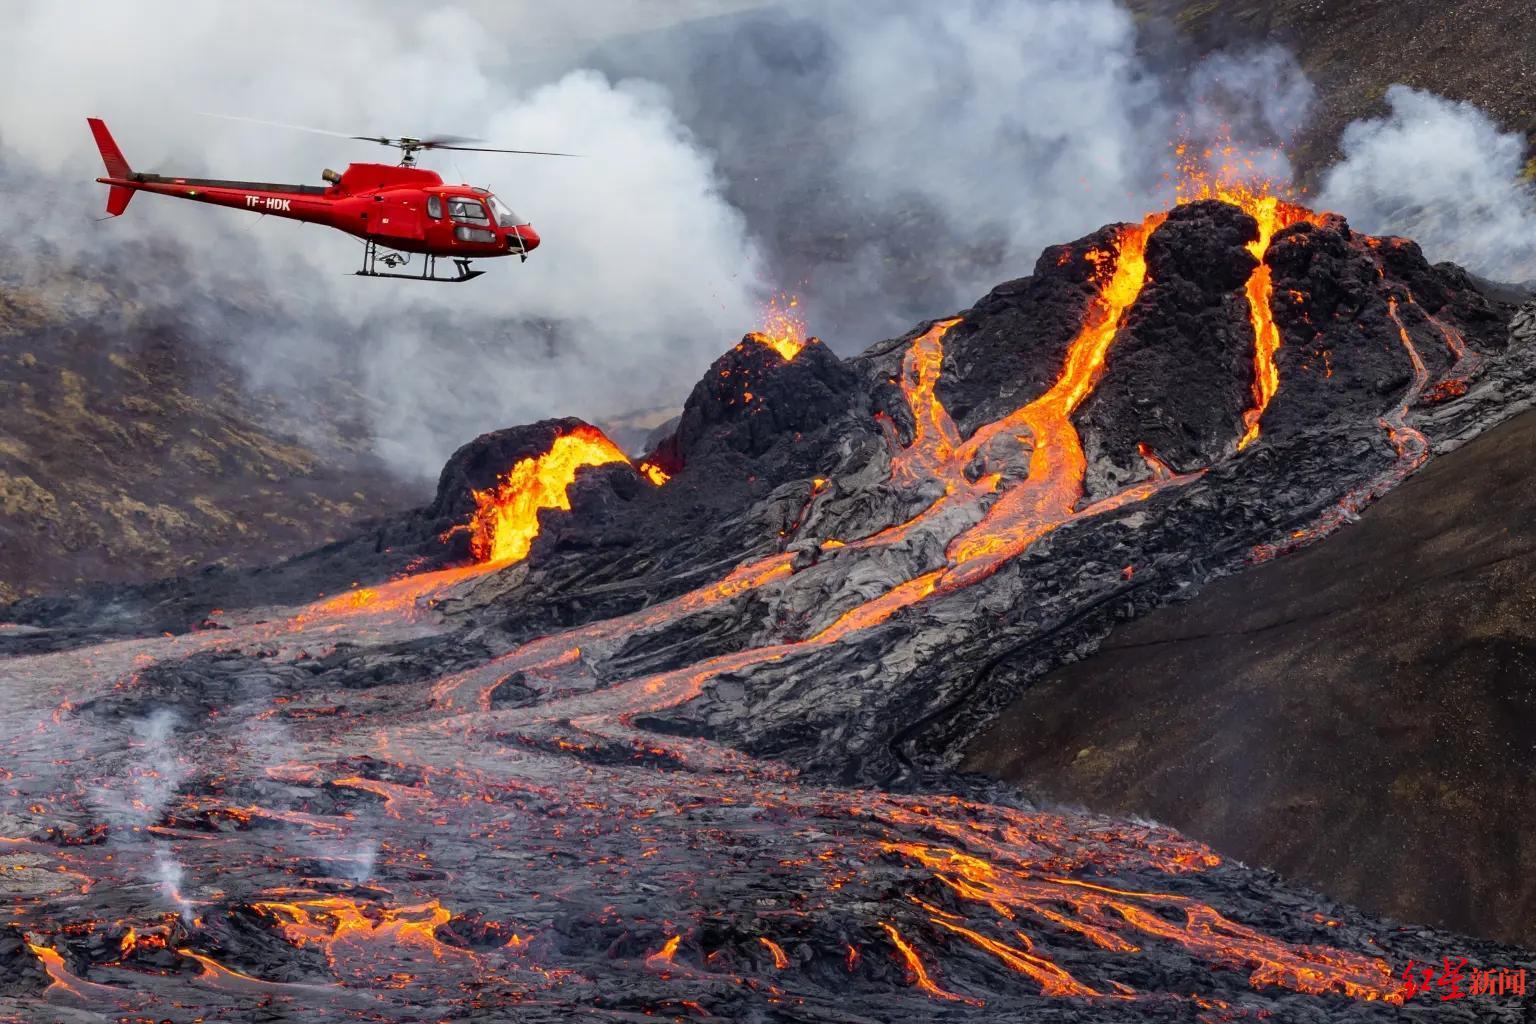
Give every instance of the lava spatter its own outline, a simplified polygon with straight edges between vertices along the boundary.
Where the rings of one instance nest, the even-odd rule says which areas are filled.
[[[755,331],[749,333],[747,337],[759,344],[776,351],[786,362],[794,360],[804,348],[807,342],[807,332],[805,320],[799,310],[800,304],[798,297],[781,294],[773,297],[765,306],[760,327]]]

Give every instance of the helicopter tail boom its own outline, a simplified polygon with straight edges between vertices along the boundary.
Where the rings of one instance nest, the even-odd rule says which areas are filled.
[[[88,122],[110,179],[125,180],[131,178],[133,171],[101,118],[87,118]],[[122,185],[112,184],[109,191],[106,211],[109,216],[118,216],[124,212],[135,190]]]

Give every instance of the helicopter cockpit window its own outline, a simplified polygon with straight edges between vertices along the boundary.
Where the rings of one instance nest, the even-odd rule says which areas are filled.
[[[436,195],[429,195],[427,202],[427,212],[432,219],[441,219],[443,215],[443,209],[440,197]]]
[[[468,198],[449,198],[449,211],[452,221],[476,224],[489,224],[489,219],[483,206],[477,201]]]
[[[492,195],[486,197],[496,218],[498,225],[502,227],[513,227],[526,223],[518,218],[516,214],[496,197]]]

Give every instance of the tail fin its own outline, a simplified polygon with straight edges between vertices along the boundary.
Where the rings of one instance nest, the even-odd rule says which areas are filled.
[[[133,172],[107,128],[103,120],[96,118],[88,118],[88,123],[100,152],[109,178],[116,179],[128,179]],[[114,185],[110,188],[107,205],[107,215],[117,216],[123,213],[132,197],[134,190],[123,186]]]
[[[126,179],[133,173],[103,121],[98,118],[88,118],[88,122],[99,149],[109,177],[120,179]]]
[[[121,215],[126,209],[130,200],[134,194],[135,190],[120,186],[112,186],[109,192],[106,210],[108,216],[113,217]]]

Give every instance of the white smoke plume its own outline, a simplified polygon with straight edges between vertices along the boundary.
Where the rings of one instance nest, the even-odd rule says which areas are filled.
[[[1387,91],[1388,114],[1349,125],[1342,139],[1344,159],[1327,173],[1318,199],[1321,206],[1343,213],[1355,228],[1372,233],[1404,235],[1418,240],[1431,260],[1452,260],[1488,277],[1509,281],[1536,280],[1536,185],[1521,177],[1527,157],[1525,140],[1517,133],[1503,133],[1485,113],[1473,106],[1397,84]]]
[[[387,822],[377,810],[365,805],[354,810],[346,833],[335,834],[295,824],[288,826],[284,841],[289,848],[332,866],[335,874],[361,885],[374,879]],[[283,764],[305,762],[318,754],[298,741],[281,718],[266,715],[277,692],[259,682],[259,675],[243,687],[242,702],[224,712],[227,718],[241,720],[240,739],[232,755],[254,773],[272,775]],[[296,810],[291,792],[279,786],[260,802],[271,810]]]
[[[182,892],[183,870],[176,857],[142,829],[158,822],[176,791],[192,770],[187,760],[178,754],[174,742],[181,720],[175,712],[163,709],[129,723],[132,737],[127,746],[128,761],[115,783],[91,787],[93,807],[113,826],[110,840],[124,849],[124,863],[132,863],[144,843],[150,843],[150,879],[168,902],[175,906],[183,918],[190,920],[193,908]]]
[[[871,23],[862,16],[837,23],[839,44],[846,58],[835,79],[848,109],[873,130],[856,132],[848,153],[847,178],[895,198],[914,193],[933,203],[962,235],[1001,241],[1001,267],[978,267],[984,276],[961,283],[973,294],[995,282],[999,270],[1026,273],[1043,247],[1087,233],[1108,221],[1136,219],[1167,202],[1178,141],[1201,147],[1228,141],[1246,153],[1252,176],[1286,181],[1291,173],[1279,147],[1301,126],[1314,92],[1290,53],[1276,48],[1216,55],[1199,63],[1185,81],[1155,75],[1137,49],[1137,25],[1128,10],[1111,0],[963,0],[941,5],[900,5],[900,14]]]
[[[184,870],[181,864],[168,852],[158,845],[154,850],[154,859],[157,887],[166,900],[176,906],[179,914],[184,921],[190,922],[194,915],[192,903],[182,894]]]
[[[351,863],[346,877],[360,885],[369,882],[374,876],[380,845],[377,839],[363,839],[358,841],[342,859]]]
[[[1290,171],[1278,148],[1302,122],[1312,89],[1290,54],[1274,49],[1216,56],[1187,73],[1158,73],[1138,49],[1138,23],[1124,7],[1110,0],[959,0],[936,5],[904,0],[869,0],[859,3],[799,4],[698,31],[683,55],[632,49],[604,54],[605,60],[634,73],[661,75],[699,135],[718,147],[736,199],[768,240],[780,280],[805,275],[813,328],[830,319],[842,328],[823,336],[839,351],[851,352],[920,318],[963,306],[1000,280],[1028,273],[1042,247],[1087,233],[1110,221],[1136,219],[1168,201],[1180,140],[1203,146],[1226,137],[1255,155],[1253,174],[1285,179]]]
[[[1134,24],[1125,10],[1106,0],[1047,0],[1003,5],[976,1],[937,5],[904,5],[881,18],[860,17],[835,24],[843,59],[834,80],[846,107],[864,121],[846,152],[849,174],[894,201],[909,191],[937,201],[955,226],[971,234],[1001,227],[1016,256],[1042,238],[1060,239],[1079,232],[1084,213],[1134,215],[1147,185],[1145,154],[1167,142],[1159,83],[1144,73],[1135,54]]]
[[[186,761],[177,754],[172,741],[180,724],[180,718],[171,710],[159,710],[143,719],[136,719],[129,723],[132,737],[128,744],[129,761],[113,786],[93,789],[93,804],[110,824],[119,829],[141,827],[155,823],[190,770]]]

